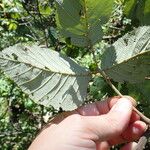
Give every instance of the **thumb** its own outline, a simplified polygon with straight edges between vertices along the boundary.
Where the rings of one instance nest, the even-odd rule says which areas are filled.
[[[122,98],[118,100],[118,101],[107,114],[99,116],[89,116],[83,117],[83,120],[85,124],[87,130],[93,133],[90,134],[96,134],[100,141],[111,139],[113,137],[120,135],[127,127],[129,123],[132,112],[132,105],[131,101],[126,98]]]

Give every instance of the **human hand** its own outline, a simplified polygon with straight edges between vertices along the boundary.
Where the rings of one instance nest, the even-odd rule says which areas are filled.
[[[136,113],[132,111],[132,107],[135,105],[135,101],[131,97],[125,98],[113,97],[101,102],[92,103],[81,107],[73,111],[60,114],[55,118],[53,120],[48,127],[43,130],[32,143],[28,150],[107,150],[113,145],[129,142],[120,150],[131,150],[135,147],[136,143],[131,141],[137,140],[143,133],[146,129],[146,125],[144,122],[140,121],[140,117]]]

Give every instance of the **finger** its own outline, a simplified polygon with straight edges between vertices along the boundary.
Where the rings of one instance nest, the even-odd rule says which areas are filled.
[[[147,129],[147,125],[143,122],[141,121],[137,121],[135,122],[128,127],[122,135],[123,139],[125,139],[127,141],[131,141],[139,139],[143,134],[146,130]]]
[[[117,96],[116,97],[112,97],[107,99],[106,100],[93,103],[85,105],[85,106],[80,107],[76,110],[80,115],[85,116],[94,116],[108,113],[113,105],[114,104],[121,98]]]
[[[56,116],[51,119],[49,124],[51,125],[52,124],[57,124],[59,123],[66,118],[71,115],[75,114],[79,114],[83,116],[96,116],[98,115],[108,113],[111,108],[120,98],[119,96],[117,96],[109,98],[104,101],[97,102],[88,104],[80,107],[77,109],[73,111],[62,112],[62,113]]]
[[[93,116],[83,117],[83,121],[87,129],[88,129],[97,135],[100,139],[101,140],[107,140],[118,135],[119,136],[127,127],[129,123],[130,118],[132,113],[132,102],[125,98],[121,98],[112,108],[109,113],[105,114],[106,115],[97,116]]]
[[[94,116],[98,115],[107,114],[110,110],[117,102],[120,98],[120,96],[117,96],[109,98],[104,101],[97,102],[85,105],[85,106],[80,107],[76,110],[80,115],[87,116]],[[136,104],[135,101],[132,97],[128,96],[126,96],[124,97],[128,99],[132,102],[133,106],[137,105]]]
[[[96,145],[96,150],[109,150],[110,148],[109,144],[107,144],[109,143],[105,141],[103,142],[97,142]]]
[[[133,106],[136,107],[137,105],[136,101],[133,97],[126,95],[123,96],[123,97],[128,99],[132,101]]]
[[[147,127],[147,126],[144,122],[140,121],[137,121],[129,125],[129,127],[120,135],[110,140],[109,141],[110,146],[112,146],[117,144],[126,143],[124,142],[129,142],[139,139],[144,132],[146,131]]]
[[[132,123],[138,120],[140,120],[140,116],[134,111],[132,111],[132,114],[130,119],[130,123]]]
[[[50,126],[52,124],[58,124],[62,121],[69,116],[70,116],[74,114],[79,114],[75,111],[65,111],[67,112],[63,112],[52,118],[49,122]]]
[[[132,150],[136,148],[137,144],[136,142],[133,142],[129,143],[122,147],[120,150]]]
[[[70,111],[64,112],[58,115],[50,120],[50,124],[57,124],[59,123],[67,117],[73,114],[79,114],[85,116],[93,116],[100,115],[108,113],[113,106],[114,105],[115,105],[120,98],[120,96],[117,96],[109,98],[104,101],[97,102],[85,105],[80,107],[74,111]],[[127,98],[131,101],[134,106],[136,105],[136,104],[135,100],[131,97],[129,96],[125,96],[125,98]],[[133,118],[132,116],[131,119],[132,117],[131,122],[133,120],[134,123],[135,119],[139,119],[140,117],[134,112]]]

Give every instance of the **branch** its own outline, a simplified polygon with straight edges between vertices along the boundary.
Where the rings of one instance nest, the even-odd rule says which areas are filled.
[[[140,139],[135,149],[133,150],[143,150],[147,142],[148,138],[150,135],[150,119],[148,118],[138,110],[134,107],[133,106],[133,110],[141,117],[141,120],[148,124],[148,129]],[[110,79],[105,73],[104,71],[99,68],[98,64],[94,51],[93,47],[92,46],[91,51],[93,55],[94,62],[95,62],[97,66],[97,70],[102,76],[105,80],[115,92],[115,93],[121,97],[124,97],[120,92],[113,84]]]

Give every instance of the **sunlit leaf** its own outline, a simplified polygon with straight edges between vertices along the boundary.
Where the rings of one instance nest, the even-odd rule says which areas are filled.
[[[89,71],[85,68],[81,67],[76,63],[72,60],[54,51],[45,48],[41,48],[35,45],[33,46],[25,46],[19,44],[12,47],[7,48],[0,53],[0,67],[10,78],[14,80],[14,81],[24,92],[28,94],[30,98],[34,100],[34,101],[43,105],[48,106],[52,105],[57,109],[61,107],[66,110],[70,110],[75,108],[81,104],[82,104],[86,96],[86,92],[88,84],[90,77]]]
[[[109,18],[112,11],[112,8],[114,0],[87,0],[56,0],[57,12],[56,18],[58,27],[60,31],[66,38],[70,38],[72,44],[79,46],[87,47],[93,45],[100,40],[101,40],[103,34],[101,26],[108,21],[108,17]]]
[[[102,68],[108,76],[116,81],[121,82],[126,81],[134,83],[144,81],[146,77],[150,76],[150,27],[141,27],[132,32],[127,34],[114,43],[111,47],[106,50],[103,56],[102,63]]]

